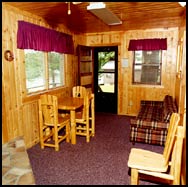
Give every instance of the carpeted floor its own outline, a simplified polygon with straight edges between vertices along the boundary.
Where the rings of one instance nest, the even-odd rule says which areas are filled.
[[[116,185],[130,185],[130,172],[127,163],[130,150],[133,147],[141,148],[161,153],[165,147],[152,145],[137,143],[134,145],[129,141],[130,123],[130,117],[122,115],[109,114],[105,113],[96,113],[96,119],[95,123],[96,133],[89,143],[86,143],[85,137],[77,136],[77,144],[73,145],[64,141],[61,143],[59,152],[55,152],[53,148],[49,148],[47,147],[43,150],[40,149],[40,145],[38,144],[27,150],[37,185],[42,185]],[[153,183],[141,180],[140,179],[140,184],[151,185],[157,185],[157,183]]]

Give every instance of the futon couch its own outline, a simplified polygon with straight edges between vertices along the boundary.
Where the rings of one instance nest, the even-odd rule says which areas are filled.
[[[178,110],[177,107],[175,99],[171,96],[170,95],[166,95],[163,101],[153,101],[141,100],[140,105],[140,109],[138,115],[130,120],[130,140],[133,144],[136,142],[158,145],[162,145],[164,146],[166,140],[167,132],[171,115],[174,111],[176,114]]]

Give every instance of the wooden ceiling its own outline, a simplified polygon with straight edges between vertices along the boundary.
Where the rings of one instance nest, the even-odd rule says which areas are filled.
[[[72,2],[70,7],[71,11],[71,15],[67,14],[68,7],[67,3],[63,2],[6,2],[10,5],[16,7],[21,10],[27,11],[35,15],[39,16],[43,18],[54,28],[59,24],[63,24],[67,26],[70,30],[76,33],[84,33],[114,31],[122,31],[140,29],[164,28],[177,27],[181,25],[182,18],[186,13],[186,6],[182,7],[178,2],[105,2],[107,8],[123,21],[121,25],[108,26],[86,9],[90,2],[85,2],[74,5]]]

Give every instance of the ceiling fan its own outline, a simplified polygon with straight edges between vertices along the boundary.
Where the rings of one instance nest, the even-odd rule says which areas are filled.
[[[109,10],[106,7],[105,3],[101,2],[91,2],[90,2],[88,7],[87,5],[87,10],[88,10],[100,19],[105,23],[112,26],[113,25],[117,25],[122,24],[122,21],[114,14]],[[70,15],[71,13],[70,5],[71,3],[75,5],[82,3],[83,2],[65,2],[68,3],[68,9],[67,14]]]
[[[71,13],[70,5],[71,3],[75,5],[82,3],[83,2],[64,2],[68,4],[68,8],[67,13],[69,16]]]
[[[103,2],[90,2],[90,6],[94,8],[92,8],[90,9],[97,8],[104,8],[105,6]],[[69,16],[71,13],[71,8],[70,10],[71,3],[75,5],[82,3],[83,2],[64,2],[68,4],[68,8],[67,13]]]

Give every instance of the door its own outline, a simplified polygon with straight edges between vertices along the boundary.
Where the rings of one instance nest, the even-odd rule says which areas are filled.
[[[94,50],[94,83],[95,103],[95,108],[96,112],[104,112],[117,114],[117,80],[118,60],[118,46],[109,46],[105,47],[95,47]]]
[[[86,87],[87,90],[93,92],[93,62],[92,47],[80,45],[79,44],[77,49],[78,51],[78,85]]]

